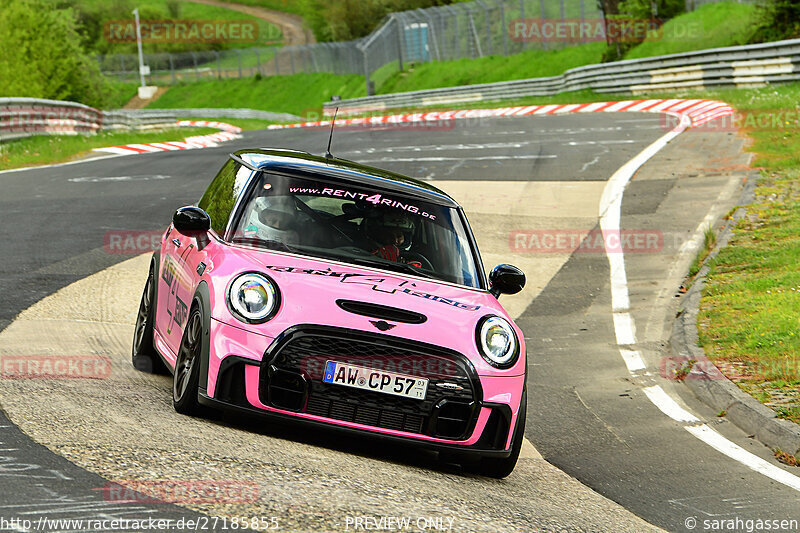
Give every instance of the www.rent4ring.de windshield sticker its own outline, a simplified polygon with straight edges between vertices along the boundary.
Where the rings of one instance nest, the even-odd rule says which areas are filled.
[[[335,272],[329,269],[305,269],[296,267],[278,266],[264,266],[271,271],[279,272],[323,276],[337,278],[343,283],[362,285],[376,291],[390,294],[401,293],[445,304],[460,309],[472,311],[479,309],[480,305],[469,305],[450,298],[446,298],[415,289],[416,284],[408,281],[400,281],[396,278],[371,275]]]
[[[425,211],[412,204],[408,204],[389,198],[383,196],[379,193],[372,194],[355,192],[342,189],[326,188],[312,188],[290,187],[289,192],[293,194],[301,194],[323,196],[338,197],[346,199],[361,200],[372,203],[377,206],[386,206],[400,209],[432,220],[436,220],[436,216]]]

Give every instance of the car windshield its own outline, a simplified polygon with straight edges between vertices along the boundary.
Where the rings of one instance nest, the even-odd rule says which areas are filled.
[[[233,229],[232,242],[391,270],[477,288],[481,286],[477,272],[475,258],[462,217],[457,209],[428,202],[393,192],[370,189],[362,185],[346,183],[333,183],[263,172],[256,177],[243,198]]]

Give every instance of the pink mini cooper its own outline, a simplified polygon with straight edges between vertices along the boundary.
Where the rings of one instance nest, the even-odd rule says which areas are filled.
[[[386,438],[435,449],[488,476],[505,477],[514,469],[523,441],[526,406],[526,357],[523,335],[496,299],[501,293],[513,294],[524,288],[525,274],[510,265],[497,265],[487,277],[463,209],[449,196],[429,184],[400,175],[338,159],[289,150],[255,149],[233,153],[209,186],[198,205],[179,208],[154,255],[140,305],[132,350],[133,365],[141,371],[173,373],[173,406],[181,414],[197,414],[203,405],[351,432],[356,435]]]

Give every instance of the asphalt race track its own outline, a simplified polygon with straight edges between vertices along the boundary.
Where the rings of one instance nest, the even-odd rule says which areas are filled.
[[[114,252],[106,246],[109,233],[163,231],[176,207],[196,202],[228,153],[238,148],[277,146],[323,153],[327,140],[327,129],[245,132],[244,138],[214,148],[110,158],[69,165],[0,173],[3,192],[0,203],[5,236],[0,245],[0,356],[106,353],[114,365],[108,380],[0,380],[0,518],[155,517],[169,519],[243,515],[277,517],[282,530],[354,531],[347,517],[384,515],[440,518],[455,531],[645,531],[648,523],[672,531],[703,531],[703,520],[800,520],[799,492],[712,449],[658,409],[642,390],[657,382],[682,406],[737,445],[786,471],[767,449],[695,400],[689,391],[659,375],[670,364],[669,335],[678,304],[677,290],[691,258],[686,245],[707,217],[718,218],[739,200],[748,162],[739,138],[726,131],[687,131],[662,150],[637,173],[623,194],[621,229],[646,236],[639,249],[625,255],[632,314],[637,324],[638,347],[652,376],[631,376],[619,351],[612,318],[609,262],[603,250],[542,249],[543,236],[568,236],[598,229],[598,205],[607,180],[619,167],[665,133],[659,116],[639,112],[465,120],[433,128],[414,126],[337,130],[331,151],[338,156],[433,181],[464,204],[487,266],[506,261],[520,265],[528,274],[528,289],[506,303],[527,336],[529,365],[527,437],[543,459],[531,447],[507,481],[481,479],[409,450],[376,447],[294,429],[262,427],[247,421],[224,419],[195,420],[171,412],[169,378],[139,374],[126,366],[132,321],[147,266],[147,258]],[[144,501],[128,503],[107,497],[108,479],[242,480],[260,487],[259,501],[209,505],[193,502],[181,507]],[[551,464],[594,490],[572,481]]]

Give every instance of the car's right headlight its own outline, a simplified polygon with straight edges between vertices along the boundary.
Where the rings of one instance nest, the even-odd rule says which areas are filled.
[[[231,282],[228,289],[228,306],[231,312],[240,320],[247,323],[254,324],[266,322],[274,316],[280,306],[280,294],[277,286],[273,280],[264,274],[253,272],[248,272],[240,275]]]
[[[476,342],[481,355],[493,366],[500,368],[508,368],[514,365],[519,355],[519,345],[515,331],[508,321],[498,316],[489,315],[482,318],[476,329]]]

